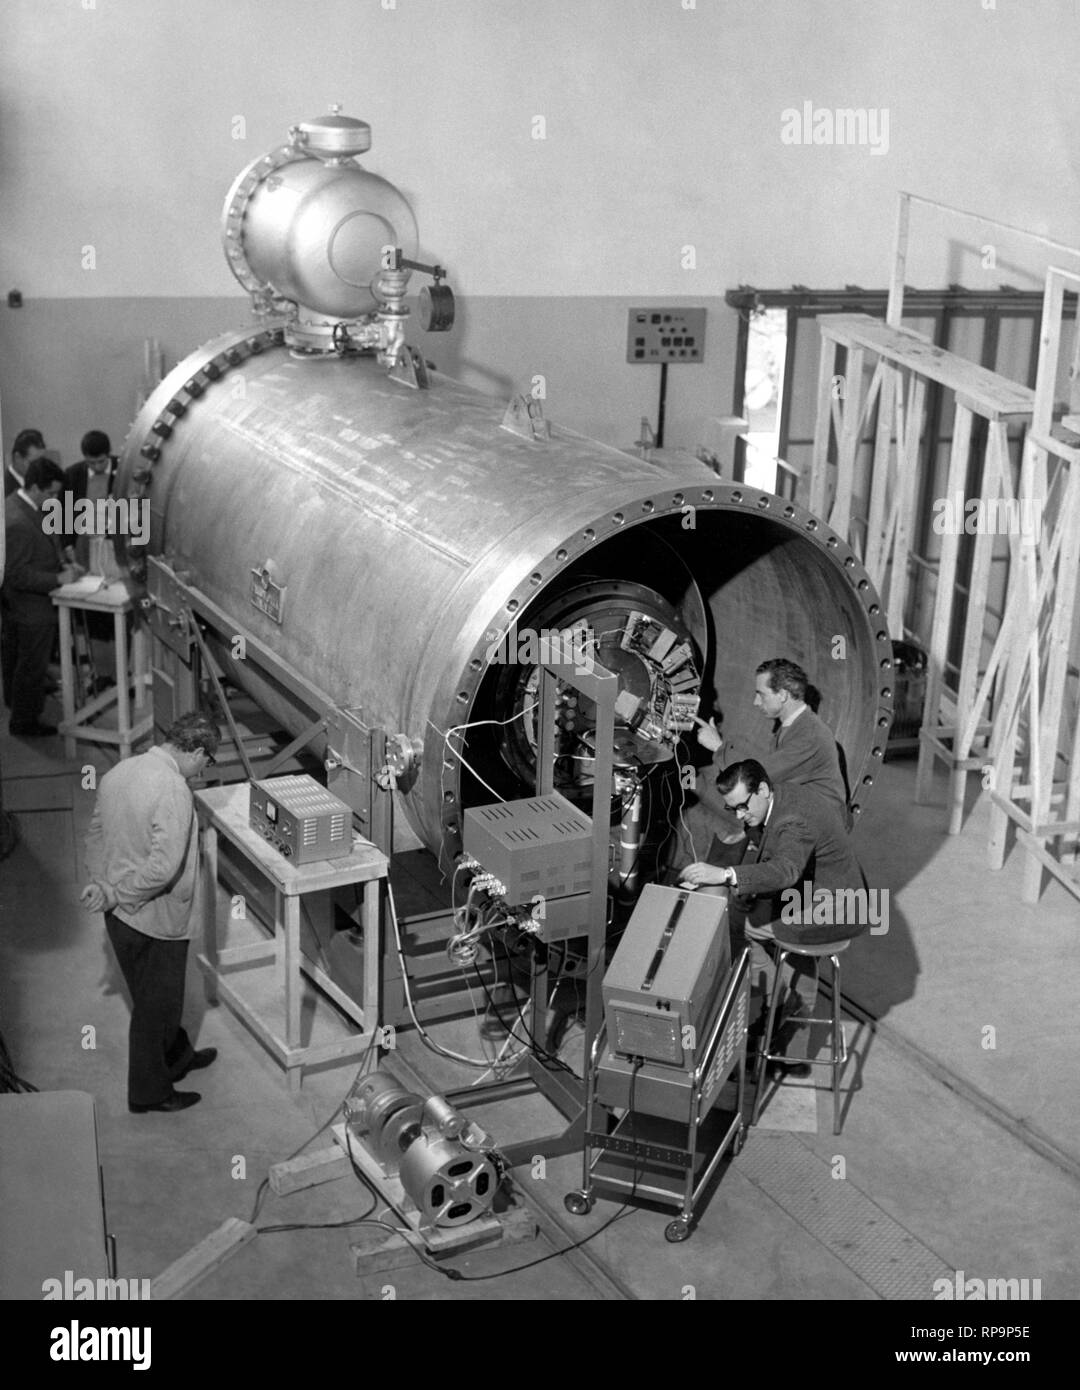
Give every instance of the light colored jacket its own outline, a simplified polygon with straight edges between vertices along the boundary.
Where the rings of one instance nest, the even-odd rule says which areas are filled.
[[[107,898],[106,908],[143,934],[160,939],[185,939],[191,936],[192,909],[198,874],[198,835],[192,794],[173,757],[161,746],[122,761],[103,776],[86,841],[86,861],[89,878],[101,886]]]

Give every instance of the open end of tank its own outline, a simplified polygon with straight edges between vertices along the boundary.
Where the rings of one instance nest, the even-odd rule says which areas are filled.
[[[879,725],[882,704],[889,705],[890,646],[874,592],[834,553],[836,542],[823,527],[813,536],[775,519],[719,508],[697,510],[692,528],[678,515],[656,517],[601,543],[560,574],[523,612],[485,673],[469,721],[499,721],[470,729],[463,751],[475,774],[462,770],[462,805],[530,794],[534,784],[536,661],[545,633],[579,634],[567,650],[589,650],[619,677],[620,691],[640,701],[633,719],[620,721],[616,762],[647,767],[652,760],[703,761],[691,726],[650,738],[648,720],[634,728],[658,665],[644,649],[654,638],[665,661],[684,644],[690,654],[671,677],[685,696],[698,696],[701,716],[713,718],[738,757],[766,755],[772,726],[753,704],[756,666],[772,657],[798,661],[821,694],[819,713],[837,735],[854,797],[882,754],[887,726]],[[587,700],[561,688],[556,714],[561,757],[555,783],[572,795],[574,786],[588,780],[591,713]],[[644,634],[641,643],[626,638],[636,623]]]

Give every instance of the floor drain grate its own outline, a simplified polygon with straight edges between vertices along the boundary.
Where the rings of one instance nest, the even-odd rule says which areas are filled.
[[[932,1300],[934,1281],[943,1277],[952,1280],[953,1269],[863,1193],[848,1179],[833,1179],[830,1166],[792,1135],[754,1130],[737,1162],[739,1174],[755,1185],[834,1254],[884,1300]]]

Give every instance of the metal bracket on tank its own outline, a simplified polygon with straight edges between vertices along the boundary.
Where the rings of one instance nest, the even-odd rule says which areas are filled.
[[[541,402],[535,398],[519,395],[510,399],[500,427],[531,442],[549,442],[551,437],[550,424],[544,417]]]
[[[146,612],[151,635],[186,662],[189,661],[194,643],[187,592],[179,575],[153,559],[148,566],[147,593],[140,604]]]
[[[401,733],[385,735],[385,761],[376,773],[375,780],[381,789],[407,791],[414,785],[420,770],[423,752],[422,742]]]
[[[279,574],[274,561],[268,558],[261,567],[252,567],[249,600],[254,607],[280,626],[283,622],[283,610],[288,587],[281,583]]]
[[[371,830],[372,791],[371,731],[355,713],[332,708],[326,714],[326,731],[327,743],[324,763],[328,787],[351,807],[361,824],[364,834],[373,839]]]
[[[416,349],[404,344],[394,365],[387,373],[388,378],[415,389],[428,389],[430,384],[427,365],[421,354]]]

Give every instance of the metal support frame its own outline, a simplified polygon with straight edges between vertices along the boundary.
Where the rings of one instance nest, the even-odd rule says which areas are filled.
[[[747,1026],[750,996],[750,951],[745,948],[727,977],[721,1004],[694,1069],[686,1075],[684,1120],[658,1121],[642,1110],[628,1106],[613,1130],[598,1125],[598,1119],[610,1120],[613,1107],[597,1096],[600,1077],[610,1052],[603,1025],[587,1051],[587,1097],[586,1128],[583,1137],[583,1186],[563,1199],[568,1210],[577,1216],[589,1213],[598,1195],[629,1202],[637,1197],[680,1208],[678,1217],[665,1228],[665,1239],[678,1243],[690,1236],[695,1216],[720,1162],[727,1153],[739,1154],[747,1131],[743,1117],[747,1067]],[[722,1133],[703,1147],[701,1130],[719,1099],[722,1086],[737,1072],[735,1107]],[[639,1137],[638,1130],[651,1124],[664,1131],[653,1138]],[[623,1160],[620,1172],[607,1161],[613,1153]]]
[[[305,729],[282,750],[275,750],[264,764],[247,757],[246,740],[235,726],[218,682],[217,687],[247,777],[266,778],[301,748],[325,737],[329,787],[352,807],[362,833],[389,859],[393,858],[394,810],[392,791],[377,786],[375,773],[386,764],[387,731],[365,725],[354,710],[338,708],[325,692],[282,662],[268,646],[242,627],[167,563],[155,557],[147,559],[151,598],[147,602],[151,632],[158,646],[167,649],[184,690],[183,703],[192,706],[198,685],[196,664],[199,660],[213,673],[212,656],[199,622],[230,642],[238,636],[243,639],[246,662],[287,692],[297,709],[312,717]],[[465,1012],[470,1000],[467,986],[459,977],[439,979],[430,1018]],[[385,1001],[393,989],[394,952],[384,948],[378,962],[381,996]],[[420,934],[424,936],[452,923],[450,909],[421,919]],[[388,1017],[380,1021],[406,1027],[407,1019]],[[403,931],[416,919],[402,919]],[[353,904],[342,904],[351,916]]]
[[[321,736],[326,736],[328,761],[334,765],[329,781],[332,789],[352,806],[365,836],[392,860],[394,828],[393,795],[375,784],[375,771],[386,763],[387,731],[363,725],[354,711],[338,709],[327,694],[286,665],[266,646],[162,560],[149,558],[152,600],[148,603],[152,632],[159,643],[166,645],[196,686],[192,663],[200,658],[212,670],[212,654],[198,623],[204,623],[217,634],[244,640],[245,660],[286,690],[299,708],[313,716],[307,728],[265,765],[254,765],[242,754],[247,776],[267,777],[289,756]],[[541,793],[553,790],[554,738],[553,693],[557,680],[570,685],[596,703],[598,748],[594,792],[594,867],[587,933],[589,944],[586,1027],[591,1040],[599,1026],[607,907],[608,810],[613,779],[614,711],[618,679],[595,663],[590,671],[556,663],[543,669],[538,717],[541,734],[537,786]],[[584,1103],[582,1085],[563,1073],[550,1071],[530,1056],[529,1080],[567,1117],[574,1117],[570,1129],[528,1150],[552,1155],[579,1147]],[[453,1015],[469,1001],[468,987],[456,976],[435,981],[428,1019]],[[449,910],[401,920],[403,930],[413,923],[424,940],[453,923]],[[381,998],[387,999],[396,956],[384,948],[379,965]],[[534,1000],[534,1019],[544,1019],[546,997],[538,1009]],[[547,972],[543,972],[534,992],[542,994]],[[234,739],[243,738],[229,720]]]
[[[802,956],[812,960],[820,982],[821,961],[828,958],[833,968],[831,1011],[829,1017],[798,1015],[789,1021],[789,1027],[807,1028],[825,1025],[830,1029],[830,1050],[828,1056],[821,1058],[805,1057],[807,1066],[828,1066],[831,1071],[831,1087],[833,1102],[833,1135],[839,1135],[841,1128],[841,1098],[840,1083],[849,1055],[841,1017],[841,969],[840,956],[850,943],[845,941],[805,948],[778,939],[775,976],[767,1010],[765,1029],[754,1064],[755,1095],[750,1124],[756,1126],[765,1095],[767,1065],[772,1062],[791,1060],[785,1052],[771,1050],[776,1044],[776,1026],[779,1004],[786,991],[783,969],[793,956]]]
[[[556,745],[554,712],[557,687],[562,681],[596,704],[596,750],[591,810],[592,826],[592,870],[586,922],[587,941],[585,1055],[589,1055],[602,1026],[603,1007],[601,989],[606,945],[611,803],[614,769],[615,702],[618,691],[618,678],[596,662],[587,670],[572,663],[552,661],[540,664],[537,715],[537,796],[553,792]],[[581,1149],[584,1140],[586,1111],[585,1080],[546,1066],[530,1051],[505,1081],[446,1093],[452,1104],[487,1103],[536,1089],[570,1122],[563,1130],[537,1139],[511,1144],[501,1150],[512,1167],[538,1156],[555,1157]],[[547,969],[533,973],[530,1004],[533,1037],[539,1036],[547,1010]]]

